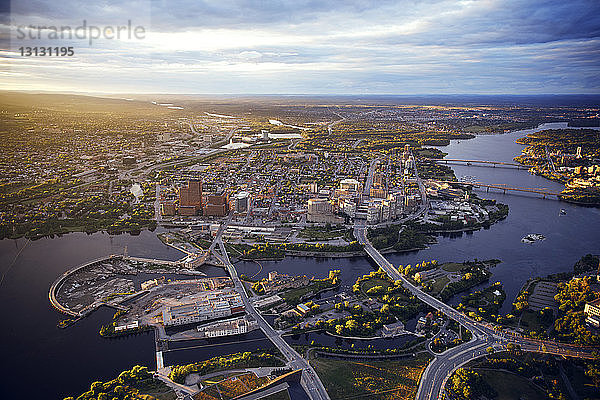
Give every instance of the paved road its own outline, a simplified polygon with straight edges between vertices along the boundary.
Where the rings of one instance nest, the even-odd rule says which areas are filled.
[[[312,400],[328,400],[330,399],[322,383],[309,363],[289,345],[275,329],[266,321],[249,300],[244,287],[238,276],[236,269],[231,263],[224,244],[219,234],[215,239],[219,246],[221,254],[218,256],[225,265],[231,277],[235,287],[242,297],[246,311],[249,314],[258,322],[260,328],[265,334],[281,352],[288,361],[288,366],[294,369],[303,369],[301,381],[302,386]]]
[[[416,160],[411,150],[411,155],[414,161],[413,164],[414,169],[414,173],[421,195],[422,204],[427,208],[428,206],[428,202],[426,194],[426,190],[422,180],[419,175],[418,173]]]
[[[379,163],[379,158],[378,160],[377,158],[372,160],[370,164],[369,169],[364,188],[363,195],[366,196],[370,196],[370,190],[372,186],[374,175],[374,173],[376,169],[377,164]]]

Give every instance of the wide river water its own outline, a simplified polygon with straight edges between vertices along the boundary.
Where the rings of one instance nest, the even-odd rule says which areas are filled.
[[[77,395],[86,390],[92,381],[110,379],[123,370],[140,363],[155,369],[154,341],[151,333],[117,339],[103,339],[98,334],[99,326],[111,318],[113,310],[101,309],[68,329],[58,329],[55,324],[63,317],[49,305],[47,294],[49,286],[62,272],[86,261],[109,254],[121,253],[126,245],[130,255],[174,260],[181,257],[181,253],[162,244],[152,232],[145,231],[138,236],[121,235],[112,237],[103,233],[89,235],[76,233],[59,237],[28,241],[24,239],[0,241],[1,282],[0,287],[0,311],[3,318],[3,328],[0,332],[4,362],[0,366],[3,383],[0,387],[0,398],[30,398],[61,399],[68,395]],[[582,207],[528,194],[506,194],[481,191],[480,196],[495,199],[510,206],[509,217],[488,229],[451,237],[438,237],[438,243],[425,250],[388,256],[394,264],[414,264],[423,260],[454,261],[497,258],[503,262],[493,269],[493,281],[498,280],[504,283],[508,296],[502,312],[510,311],[510,302],[528,278],[569,270],[583,254],[600,252],[600,209]],[[341,269],[343,285],[351,285],[357,277],[372,270],[373,266],[367,258],[323,259],[288,257],[281,261],[262,263],[261,277],[273,270],[288,273],[324,277],[329,269]],[[513,141],[534,130],[527,130],[503,135],[480,136],[471,140],[454,141],[441,149],[449,154],[447,158],[510,161],[524,148]],[[502,183],[514,186],[544,188],[560,192],[562,185],[514,168],[496,168],[454,165],[457,177],[472,176],[483,183]],[[196,348],[177,350],[165,357],[167,361],[178,363],[204,359],[229,352],[267,346],[268,342],[257,332],[227,344],[220,342],[215,346],[205,346],[203,342],[194,343]],[[254,275],[261,268],[254,262],[237,263],[239,272]],[[521,238],[528,233],[542,233],[547,240],[530,244],[521,244]],[[560,124],[546,124],[545,128],[565,126]],[[567,215],[558,216],[563,207]]]

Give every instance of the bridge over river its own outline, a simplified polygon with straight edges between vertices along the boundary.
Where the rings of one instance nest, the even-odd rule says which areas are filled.
[[[501,167],[509,167],[519,169],[529,169],[529,166],[518,163],[506,162],[501,161],[483,160],[459,159],[446,159],[448,158],[440,159],[434,159],[430,158],[429,160],[435,162],[448,164],[449,163],[455,163],[469,165],[474,165],[482,167],[490,167],[494,168],[498,166]]]
[[[489,189],[493,189],[502,190],[504,194],[508,191],[523,192],[541,194],[545,198],[548,196],[555,196],[560,199],[561,193],[548,190],[544,188],[534,188],[518,187],[510,186],[503,184],[489,184],[478,182],[449,181],[435,181],[440,183],[455,184],[464,186],[477,187],[475,188],[481,187],[485,188],[489,193]]]

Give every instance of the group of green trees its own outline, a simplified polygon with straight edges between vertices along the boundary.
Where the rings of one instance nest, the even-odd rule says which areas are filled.
[[[390,225],[390,226],[372,229],[368,230],[367,235],[372,245],[377,249],[392,249],[398,251],[426,248],[425,247],[430,244],[435,243],[435,239],[431,236],[424,234],[419,230],[408,226],[398,225]]]
[[[485,381],[480,374],[471,369],[459,368],[452,376],[447,384],[446,389],[453,398],[461,400],[473,400],[480,399],[483,395],[486,398],[493,398],[497,395],[493,389]]]
[[[308,285],[303,287],[284,290],[288,295],[284,295],[286,302],[296,304],[300,302],[302,298],[307,297],[306,295],[310,293],[315,294],[321,291],[336,287],[340,284],[340,280],[341,270],[330,270],[327,277],[322,279],[317,279],[313,277]],[[264,294],[265,290],[263,284],[266,280],[266,278],[261,279],[252,283],[252,290],[258,294]]]
[[[452,168],[446,165],[433,161],[427,160],[422,158],[418,160],[417,166],[419,177],[423,179],[429,179],[447,181],[452,181],[457,179]]]
[[[394,149],[400,153],[406,143],[415,148],[426,146],[441,146],[448,145],[451,139],[468,139],[475,136],[460,132],[434,128],[425,129],[403,121],[393,121],[388,119],[384,121],[375,119],[349,119],[332,126],[332,135],[325,129],[314,129],[308,133],[308,139],[298,145],[298,149],[311,151],[317,148],[339,152],[364,154],[370,152],[377,151],[388,153]],[[362,141],[356,146],[352,146],[358,139]]]
[[[596,398],[583,395],[587,393],[592,394],[596,391],[592,388],[588,388],[588,386],[600,384],[600,376],[597,369],[600,364],[597,360],[585,361],[570,359],[566,360],[556,357],[521,351],[518,346],[512,345],[507,351],[494,354],[475,362],[473,366],[476,370],[504,370],[536,383],[537,387],[544,390],[547,398],[552,399],[569,399],[561,382],[560,364],[562,364],[568,378],[581,398]]]
[[[580,259],[575,264],[573,268],[574,273],[577,274],[585,272],[597,270],[600,264],[600,258],[591,254],[587,254]]]
[[[98,194],[82,197],[76,192],[63,191],[59,198],[35,208],[24,208],[20,205],[14,211],[23,208],[18,213],[21,217],[0,222],[0,239],[10,237],[14,238],[24,236],[31,238],[63,234],[74,231],[81,231],[91,233],[105,229],[108,233],[115,234],[126,232],[138,232],[144,229],[154,230],[156,226],[153,207],[149,204],[141,203],[131,205],[129,201],[131,196],[119,195],[110,199],[107,194]],[[32,199],[27,199],[28,203]]]
[[[497,322],[497,314],[506,298],[506,294],[504,290],[501,282],[495,282],[487,288],[470,293],[468,295],[462,296],[461,301],[457,307],[458,311],[463,311],[470,310],[469,315],[478,320],[484,319],[493,322]]]
[[[410,278],[414,279],[414,275],[418,272],[434,269],[438,267],[438,263],[436,259],[429,262],[425,261],[421,262],[423,263],[418,263],[414,265],[409,264],[404,267],[400,264],[397,268],[402,274]],[[420,281],[417,283],[421,283]]]
[[[478,285],[490,279],[491,273],[482,262],[467,262],[461,272],[461,279],[446,285],[439,295],[442,301],[446,301],[456,294]]]
[[[362,298],[370,297],[383,305],[375,313],[359,304],[352,304],[347,301],[335,304],[335,309],[340,312],[347,311],[350,315],[342,318],[318,321],[315,327],[319,329],[323,329],[338,335],[349,336],[360,336],[365,337],[372,336],[385,325],[401,320],[405,321],[426,310],[427,306],[412,295],[407,289],[403,287],[401,281],[392,281],[381,268],[358,278],[353,287],[353,292]]]
[[[236,353],[225,356],[215,357],[201,362],[185,365],[176,365],[172,366],[169,378],[175,382],[180,383],[185,382],[186,376],[192,373],[197,373],[202,376],[213,372],[239,368],[251,368],[265,366],[283,366],[284,364],[280,358],[276,354],[274,349],[267,351],[245,352]]]
[[[63,400],[131,400],[138,399],[155,400],[155,397],[143,393],[149,386],[158,387],[165,386],[161,389],[165,390],[169,390],[161,381],[155,381],[152,375],[146,366],[142,366],[136,365],[130,370],[123,371],[117,378],[107,382],[96,381],[91,384],[90,390],[77,397],[67,397]]]
[[[559,305],[559,314],[554,324],[554,333],[558,339],[585,345],[596,345],[600,344],[600,336],[591,332],[586,326],[585,321],[584,308],[585,304],[594,300],[600,298],[600,294],[590,287],[590,277],[574,278],[567,282],[559,283],[558,288],[558,293],[554,296]]]

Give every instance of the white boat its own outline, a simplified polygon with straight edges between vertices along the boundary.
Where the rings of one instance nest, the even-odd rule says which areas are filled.
[[[544,236],[540,234],[532,234],[534,233],[524,236],[521,240],[521,242],[524,243],[530,244],[535,242],[545,240],[545,236]]]

